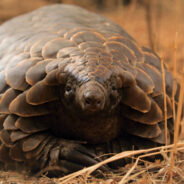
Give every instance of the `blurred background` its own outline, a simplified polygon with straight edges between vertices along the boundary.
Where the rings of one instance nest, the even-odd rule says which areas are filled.
[[[74,4],[85,8],[89,10],[105,16],[109,18],[120,25],[131,35],[136,39],[139,44],[149,47],[156,51],[159,55],[164,57],[164,61],[172,72],[174,60],[177,60],[178,70],[181,73],[183,73],[184,53],[184,10],[184,0],[0,0],[0,24],[9,19],[16,16],[30,11],[49,4],[58,3]]]

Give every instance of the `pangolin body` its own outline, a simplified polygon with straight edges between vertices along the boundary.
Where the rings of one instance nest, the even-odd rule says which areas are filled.
[[[62,5],[58,4],[41,8],[30,13],[15,18],[4,23],[0,28],[0,138],[1,142],[0,153],[0,160],[6,164],[19,163],[36,172],[58,170],[65,174],[99,162],[95,158],[95,154],[104,153],[119,152],[123,150],[147,146],[149,147],[160,144],[165,144],[164,109],[164,100],[161,65],[160,58],[148,48],[140,47],[133,38],[126,33],[122,28],[106,18],[72,5]],[[165,68],[168,129],[167,142],[171,142],[173,130],[172,113],[172,95],[173,77]],[[174,93],[178,94],[178,88]]]

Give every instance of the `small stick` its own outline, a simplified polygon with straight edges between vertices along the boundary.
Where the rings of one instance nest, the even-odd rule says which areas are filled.
[[[148,33],[149,43],[152,50],[155,50],[155,47],[153,39],[153,32],[152,17],[152,0],[151,2],[150,0],[145,3],[146,18]]]
[[[165,71],[164,66],[163,55],[161,58],[161,63],[162,75],[163,85],[164,99],[164,115],[165,129],[165,142],[166,146],[168,143],[167,134],[168,136],[167,125],[167,106],[166,95],[166,91],[165,76]]]
[[[113,161],[124,158],[129,157],[140,154],[147,153],[149,154],[150,152],[159,150],[169,151],[173,146],[174,145],[168,145],[166,146],[162,146],[149,149],[140,150],[132,151],[125,151],[109,158],[101,162],[89,167],[85,168],[81,170],[65,176],[59,179],[59,184],[63,184],[76,177],[81,175],[86,174],[87,176],[97,169],[101,167],[101,166]],[[180,150],[180,149],[183,150],[184,148],[184,143],[177,143],[178,145],[177,149]],[[159,151],[157,153],[161,153]],[[156,153],[152,153],[155,154],[157,154]]]
[[[181,117],[183,105],[184,88],[184,83],[183,85],[182,79],[180,82],[181,90],[180,88],[179,101],[177,113],[175,125],[174,138],[174,143],[172,153],[170,167],[169,176],[169,180],[168,184],[171,184],[172,182],[173,170],[174,166],[177,153],[177,145],[179,134],[179,132]]]
[[[175,122],[175,118],[176,114],[175,109],[175,99],[176,85],[176,77],[177,73],[176,75],[177,65],[177,50],[178,46],[177,48],[178,45],[177,40],[178,36],[178,32],[176,32],[175,37],[174,53],[174,59],[173,74],[173,83],[172,98],[173,113],[173,123]]]

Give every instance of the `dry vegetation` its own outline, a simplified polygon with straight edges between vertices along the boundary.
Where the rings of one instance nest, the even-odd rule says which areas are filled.
[[[181,108],[178,108],[178,114],[175,119],[176,126],[175,131],[175,141],[173,145],[147,150],[133,151],[129,151],[118,154],[103,162],[67,176],[63,178],[55,179],[50,179],[44,176],[38,179],[13,172],[0,172],[0,183],[5,184],[37,183],[42,184],[80,183],[100,183],[115,184],[117,183],[148,184],[175,183],[180,184],[184,183],[184,142],[182,142],[182,138],[184,138],[184,130],[180,138],[180,143],[178,143],[178,125],[182,122],[180,119]],[[145,6],[136,4],[136,1],[128,7],[118,6],[112,5],[110,0],[106,2],[106,6],[101,12],[92,1],[78,0],[63,0],[63,2],[77,4],[106,16],[123,26],[141,45],[145,45],[154,49],[158,54],[162,56],[162,60],[168,67],[171,72],[173,72],[174,77],[181,83],[181,91],[180,100],[183,101],[183,90],[184,68],[183,60],[184,56],[183,46],[184,44],[184,23],[183,21],[184,13],[181,8],[184,7],[184,2],[181,0],[151,0],[151,11],[149,15],[151,18],[149,23]],[[40,0],[35,1],[33,0],[0,0],[0,21],[2,22],[14,16],[28,11],[49,3],[50,4],[52,0],[48,1]],[[106,177],[102,179],[97,179],[90,176],[90,173],[102,165],[113,160],[126,157],[133,157],[139,154],[134,163],[128,165],[112,173],[102,174]],[[164,158],[162,161],[158,160],[154,163],[142,160],[145,155],[162,154]],[[151,26],[151,33],[149,30],[149,26]],[[120,5],[121,1],[117,1]]]

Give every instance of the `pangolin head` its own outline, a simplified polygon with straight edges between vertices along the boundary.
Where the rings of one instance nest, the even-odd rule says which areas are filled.
[[[93,115],[98,113],[107,112],[111,112],[115,110],[118,105],[120,101],[121,97],[118,81],[114,75],[112,73],[110,76],[107,80],[104,80],[104,78],[100,78],[98,74],[97,75],[93,75],[93,77],[86,76],[85,80],[81,80],[80,76],[74,77],[76,76],[72,76],[66,72],[65,75],[67,76],[65,79],[64,85],[62,87],[60,91],[61,100],[67,109],[72,109],[72,111],[76,111],[79,112],[79,111],[83,114],[89,115]]]

